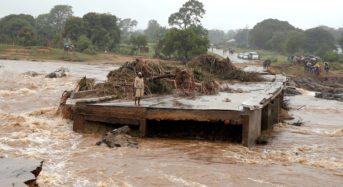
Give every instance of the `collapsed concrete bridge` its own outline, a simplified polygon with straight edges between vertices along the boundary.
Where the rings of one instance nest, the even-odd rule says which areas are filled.
[[[94,103],[84,103],[80,102],[75,105],[73,117],[74,119],[73,130],[77,132],[86,133],[102,133],[107,130],[111,130],[114,125],[129,125],[138,129],[140,136],[145,137],[154,136],[158,130],[166,126],[170,126],[172,128],[187,129],[187,124],[192,124],[191,133],[197,131],[197,128],[204,128],[204,126],[216,126],[221,125],[222,126],[212,133],[225,134],[229,136],[234,136],[238,134],[239,140],[243,145],[249,147],[255,144],[256,139],[260,136],[262,130],[269,130],[273,128],[273,124],[279,121],[279,115],[283,101],[283,90],[287,79],[282,75],[267,75],[266,77],[271,80],[267,82],[251,83],[240,83],[229,85],[231,89],[239,88],[240,92],[233,93],[221,92],[217,95],[205,96],[198,96],[194,98],[171,96],[162,96],[146,98],[142,101],[142,106],[134,106],[132,101],[122,100],[116,100]],[[67,103],[75,103],[78,101],[70,99]],[[168,130],[163,133],[173,133],[173,131]],[[234,135],[230,132],[235,129]]]

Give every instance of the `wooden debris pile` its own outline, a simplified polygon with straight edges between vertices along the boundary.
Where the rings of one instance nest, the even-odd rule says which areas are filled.
[[[191,71],[190,71],[186,69],[183,70],[177,69],[175,71],[175,88],[178,89],[182,90],[186,95],[188,95],[195,92],[196,83],[195,82],[194,77]]]
[[[83,78],[79,80],[76,90],[78,91],[82,91],[91,90],[95,88],[95,80],[93,79],[89,79],[85,77],[83,77]]]
[[[253,72],[246,72],[242,70],[237,68],[234,66],[229,58],[224,59],[220,59],[212,55],[201,55],[192,60],[188,65],[189,67],[194,69],[197,73],[198,74],[200,71],[203,75],[197,75],[198,78],[199,77],[209,77],[209,79],[218,78],[216,79],[233,80],[237,80],[249,82],[253,81],[256,82],[265,80],[257,73]]]
[[[188,65],[190,67],[195,68],[199,68],[203,70],[212,74],[216,74],[223,75],[229,72],[237,70],[237,68],[232,64],[230,59],[229,58],[223,59],[216,58],[215,56],[211,55],[201,55],[192,60]]]
[[[85,77],[80,80],[74,92],[87,91],[95,90],[97,96],[102,96],[115,95],[120,98],[134,98],[134,80],[138,73],[141,72],[145,81],[145,95],[164,94],[169,94],[176,93],[180,95],[193,95],[198,94],[213,95],[218,93],[220,88],[219,82],[215,79],[222,79],[226,80],[231,79],[237,79],[243,81],[259,81],[263,79],[256,73],[247,73],[235,67],[231,62],[229,58],[225,59],[220,59],[210,55],[201,55],[189,63],[188,66],[182,69],[169,65],[163,64],[159,62],[148,61],[137,59],[131,62],[127,62],[117,70],[110,71],[107,76],[107,80],[102,83],[95,83],[94,79],[88,79]]]

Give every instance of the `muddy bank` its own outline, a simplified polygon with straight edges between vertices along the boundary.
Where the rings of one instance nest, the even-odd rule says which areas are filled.
[[[315,97],[325,99],[332,100],[343,101],[343,94],[335,94],[324,92],[320,92],[318,93],[317,94],[316,92]]]
[[[37,177],[41,171],[42,169],[43,161],[34,160],[30,159],[14,158],[0,158],[0,185],[3,186],[11,186],[20,187],[27,186],[32,187],[37,186],[37,182],[36,181]]]
[[[325,77],[319,77],[310,76],[306,77],[293,77],[289,79],[289,85],[294,86],[308,90],[318,92],[315,96],[319,98],[334,100],[343,101],[343,76]]]
[[[343,76],[341,77],[319,77],[309,76],[307,77],[300,77],[290,78],[290,84],[307,90],[319,92],[325,92],[334,94],[338,94],[343,93]]]
[[[301,95],[301,92],[299,91],[294,87],[291,87],[289,86],[285,88],[284,91],[285,95],[288,96]]]

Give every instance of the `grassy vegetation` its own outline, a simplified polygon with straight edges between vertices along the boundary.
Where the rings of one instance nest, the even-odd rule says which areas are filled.
[[[36,46],[29,47],[15,46],[10,45],[0,44],[0,57],[3,59],[16,60],[20,59],[41,60],[55,60],[72,61],[76,61],[83,62],[81,61],[102,60],[108,60],[113,57],[102,55],[104,54],[91,55],[83,53],[75,52],[70,53],[66,52],[62,49],[42,47]]]
[[[74,62],[93,61],[110,61],[116,58],[115,54],[111,53],[99,53],[95,55],[91,55],[83,53],[76,52],[68,53],[62,49],[42,47],[39,46],[25,47],[14,45],[0,44],[0,59],[17,60],[21,59],[30,60],[51,60],[70,61]],[[260,62],[262,63],[265,59],[270,59],[272,62],[271,66],[276,72],[281,73],[285,73],[289,75],[300,75],[304,73],[303,65],[295,65],[287,61],[287,56],[275,52],[263,50],[251,50],[247,49],[235,48],[237,53],[244,52],[254,51],[258,53],[261,58]],[[149,53],[141,53],[138,51],[132,55],[138,56],[142,56],[150,58],[153,58],[155,53],[155,43],[148,43]],[[330,63],[331,69],[335,71],[343,72],[343,62],[341,62],[343,57],[341,57],[340,61]],[[130,45],[121,44],[118,51],[119,54],[130,55],[131,49]],[[208,54],[213,55],[220,59],[222,58],[221,56],[211,52],[208,52]],[[323,62],[320,62],[321,66],[324,67]]]
[[[330,63],[330,65],[332,70],[337,70],[343,72],[343,63],[341,62],[334,62]]]
[[[150,58],[154,58],[155,54],[155,50],[156,44],[154,43],[148,43],[147,47],[149,48],[149,52],[147,53],[140,53],[140,51],[138,50],[133,52],[132,50],[132,46],[127,44],[120,44],[119,49],[118,47],[118,52],[119,54],[128,55],[142,56]]]
[[[271,66],[277,73],[285,73],[289,75],[301,75],[304,73],[304,69],[302,65],[295,65],[287,60],[287,56],[276,52],[264,50],[255,50],[238,48],[234,48],[236,52],[237,53],[241,53],[253,51],[258,53],[259,54],[261,59],[260,62],[262,63],[265,59],[270,59],[272,63]],[[343,72],[343,57],[341,54],[341,57],[339,61],[335,62],[330,62],[330,69],[336,71]],[[320,62],[321,67],[324,67],[324,63],[325,62],[321,61]]]
[[[57,60],[77,62],[90,61],[100,61],[113,60],[113,58],[116,58],[115,53],[98,53],[94,55],[83,53],[77,52],[75,51],[71,53],[66,52],[62,49],[44,47],[40,46],[34,46],[26,47],[15,45],[14,46],[5,44],[0,44],[0,59],[17,60],[21,59],[32,60]],[[136,56],[141,56],[153,58],[155,52],[154,48],[154,44],[150,43],[148,45],[149,49],[149,53],[141,53],[139,52],[132,54]],[[119,48],[118,54],[130,55],[131,46],[127,45],[122,45]]]

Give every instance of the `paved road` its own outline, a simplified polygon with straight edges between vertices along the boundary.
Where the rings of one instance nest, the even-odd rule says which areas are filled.
[[[262,64],[257,63],[257,61],[251,60],[246,60],[237,58],[237,53],[233,54],[231,54],[228,52],[224,53],[222,49],[215,49],[214,47],[213,52],[211,49],[211,53],[212,52],[221,56],[226,57],[224,58],[229,57],[230,59],[233,63],[236,63],[247,64],[242,67],[238,67],[240,68],[247,72],[252,72],[265,73],[265,71],[261,65]]]
[[[252,60],[246,60],[237,58],[237,53],[231,54],[227,51],[228,52],[224,52],[222,51],[224,50],[220,49],[213,48],[213,52],[211,48],[210,51],[226,58],[227,57],[229,57],[230,58],[232,62],[237,63],[256,63],[256,61]]]

